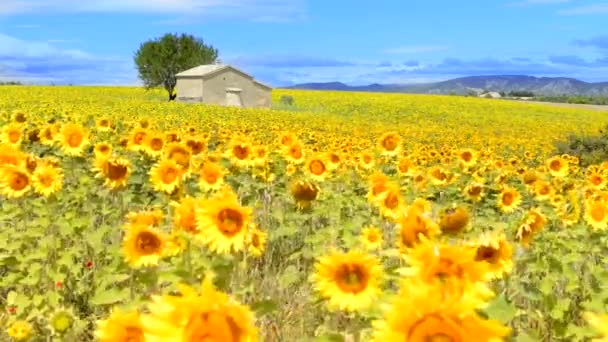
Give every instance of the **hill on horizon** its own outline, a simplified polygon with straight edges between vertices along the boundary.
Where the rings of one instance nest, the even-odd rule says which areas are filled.
[[[473,92],[481,93],[487,91],[503,92],[520,91],[528,91],[538,95],[546,95],[550,96],[567,95],[608,96],[608,82],[590,83],[573,78],[561,77],[539,77],[520,75],[500,75],[496,76],[473,76],[458,78],[440,82],[421,84],[373,84],[361,86],[352,86],[339,82],[311,83],[299,84],[285,88],[290,89],[325,90],[352,91],[401,93],[428,94],[453,94],[464,95]]]

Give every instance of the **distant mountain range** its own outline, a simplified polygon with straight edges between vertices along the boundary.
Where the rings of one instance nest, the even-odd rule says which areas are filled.
[[[298,84],[287,89],[327,90],[378,92],[401,93],[436,94],[467,94],[473,91],[478,93],[489,92],[529,91],[537,95],[577,95],[608,96],[608,82],[592,83],[581,81],[573,78],[555,77],[537,77],[518,75],[504,75],[500,76],[475,76],[459,78],[436,83],[418,84],[372,84],[364,86],[350,86],[340,82]]]

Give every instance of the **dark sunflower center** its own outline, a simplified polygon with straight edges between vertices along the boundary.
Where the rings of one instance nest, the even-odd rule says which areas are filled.
[[[233,154],[236,158],[240,160],[244,160],[248,158],[250,154],[250,151],[248,147],[243,145],[235,145],[233,149]]]
[[[29,184],[29,177],[26,175],[20,172],[15,172],[10,182],[10,188],[15,191],[20,191],[26,188]]]
[[[161,171],[162,172],[161,179],[164,184],[170,184],[172,183],[178,178],[179,174],[179,170],[176,168],[170,166]]]
[[[143,142],[146,136],[146,133],[144,132],[139,132],[135,134],[133,141],[136,145],[141,145]]]
[[[138,327],[129,326],[125,328],[125,332],[124,341],[127,342],[144,342],[144,336],[143,331],[142,329]]]
[[[251,241],[252,245],[257,248],[260,247],[261,243],[260,239],[258,234],[254,234]]]
[[[475,261],[483,261],[487,262],[491,264],[495,264],[498,262],[500,255],[499,250],[490,246],[481,246],[477,248],[475,257]]]
[[[148,255],[158,253],[162,244],[160,238],[156,235],[150,232],[142,232],[137,236],[136,243],[136,247],[139,253],[143,255]]]
[[[108,162],[108,164],[107,175],[109,179],[114,181],[116,180],[120,180],[124,179],[127,174],[128,170],[127,166],[112,162]]]
[[[554,171],[560,171],[562,167],[562,163],[558,160],[552,160],[550,164],[550,168]]]
[[[398,146],[398,140],[394,135],[393,137],[392,135],[387,137],[383,140],[382,145],[386,151],[394,151]]]
[[[318,192],[316,188],[311,184],[301,184],[297,185],[293,195],[296,200],[303,201],[313,201],[317,196]]]
[[[160,138],[152,138],[150,142],[150,148],[154,151],[158,151],[162,150],[163,146],[163,140]]]
[[[471,152],[466,151],[461,154],[461,159],[466,162],[470,162],[472,160],[472,156],[473,157]]]
[[[397,208],[399,204],[399,199],[398,194],[395,194],[397,193],[391,191],[391,192],[388,193],[384,201],[384,204],[387,208],[392,210]]]
[[[21,136],[21,134],[20,132],[16,130],[13,130],[8,133],[9,142],[14,143],[18,142]]]
[[[188,321],[185,327],[183,341],[210,342],[238,342],[242,340],[244,332],[238,325],[234,318],[222,312],[216,311],[212,311],[193,315]]]
[[[514,200],[514,196],[512,193],[508,192],[502,195],[502,202],[505,206],[509,206],[513,204]]]
[[[309,169],[311,173],[318,176],[323,174],[324,173],[326,169],[324,164],[322,161],[318,160],[313,160],[309,165]]]
[[[233,236],[240,232],[243,227],[244,219],[242,215],[238,210],[227,208],[220,211],[218,215],[219,229],[221,233],[227,236]]]
[[[74,134],[70,134],[68,138],[68,145],[71,147],[75,148],[80,146],[83,140],[83,135],[79,133],[72,133]]]
[[[357,294],[365,290],[369,281],[369,273],[362,265],[354,264],[343,264],[339,266],[336,272],[336,282],[339,288],[344,292]]]

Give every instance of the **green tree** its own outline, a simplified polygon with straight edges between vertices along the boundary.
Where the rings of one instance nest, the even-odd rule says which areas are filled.
[[[170,101],[175,99],[176,74],[202,64],[212,64],[218,62],[218,50],[209,45],[205,44],[202,39],[186,34],[166,34],[159,38],[142,43],[134,56],[134,60],[138,70],[139,77],[144,83],[146,89],[162,86],[169,94]]]

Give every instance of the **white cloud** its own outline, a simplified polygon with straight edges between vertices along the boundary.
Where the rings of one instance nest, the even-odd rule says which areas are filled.
[[[387,49],[382,52],[390,54],[416,54],[432,52],[444,51],[449,49],[449,47],[444,45],[412,45],[410,46],[402,46],[394,48]]]
[[[589,5],[576,7],[559,11],[558,13],[564,15],[603,15],[608,14],[608,3],[598,3]]]
[[[220,0],[93,0],[89,1],[85,0],[0,0],[0,16],[33,13],[143,13],[163,15],[180,15],[189,17],[196,16],[244,18],[255,21],[286,21],[290,18],[304,18],[306,0],[234,0],[230,1]]]
[[[97,56],[80,50],[59,48],[48,42],[40,42],[23,40],[0,33],[0,67],[2,80],[22,81],[28,83],[89,84],[137,84],[137,76],[131,59],[126,57]]]

